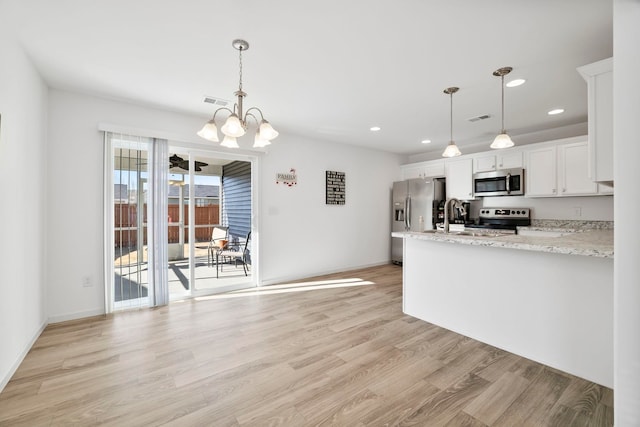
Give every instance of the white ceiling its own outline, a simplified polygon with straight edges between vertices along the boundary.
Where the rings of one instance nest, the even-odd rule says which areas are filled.
[[[135,102],[201,116],[205,122],[215,109],[202,101],[205,95],[231,100],[238,83],[238,52],[230,46],[234,38],[245,38],[251,46],[244,54],[244,85],[246,106],[258,106],[280,134],[294,134],[405,154],[442,151],[449,139],[449,98],[442,90],[453,85],[461,88],[454,98],[454,138],[461,148],[482,142],[488,145],[500,128],[500,79],[491,73],[504,65],[515,68],[508,78],[525,77],[527,84],[506,90],[506,128],[517,143],[519,135],[586,122],[586,85],[575,67],[612,56],[612,0],[495,0],[475,1],[453,0],[325,0],[313,2],[297,0],[91,0],[2,0],[23,45],[49,86]],[[492,118],[472,124],[466,119],[488,113]],[[567,111],[560,116],[547,116],[547,111],[560,106]],[[434,141],[427,146],[420,143],[426,137]],[[382,130],[374,134],[369,127],[380,126]]]

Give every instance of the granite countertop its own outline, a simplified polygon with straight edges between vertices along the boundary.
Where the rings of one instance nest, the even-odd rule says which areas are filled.
[[[461,235],[453,233],[431,232],[393,232],[391,236],[396,237],[446,242],[470,245],[498,247],[535,251],[606,258],[614,258],[613,229],[592,229],[561,227],[550,227],[519,227],[519,232],[533,234],[531,235],[510,235],[488,236]]]

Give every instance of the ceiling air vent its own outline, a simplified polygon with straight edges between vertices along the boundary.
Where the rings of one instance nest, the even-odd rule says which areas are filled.
[[[205,96],[204,101],[205,103],[209,103],[220,107],[224,107],[230,104],[232,102],[231,101],[219,98],[207,96]]]
[[[483,114],[485,115],[482,115],[474,117],[468,119],[468,121],[472,122],[476,122],[478,121],[487,119],[491,117],[491,116],[487,114]]]

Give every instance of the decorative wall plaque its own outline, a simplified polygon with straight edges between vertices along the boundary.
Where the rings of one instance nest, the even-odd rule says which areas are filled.
[[[297,185],[297,179],[296,170],[292,167],[289,172],[290,173],[277,173],[276,176],[276,184],[280,184],[281,183],[286,185],[290,187]]]
[[[346,200],[345,172],[330,171],[326,171],[326,204],[331,205],[344,205]]]

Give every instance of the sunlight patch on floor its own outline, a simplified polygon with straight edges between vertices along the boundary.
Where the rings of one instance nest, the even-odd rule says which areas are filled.
[[[341,279],[291,283],[278,285],[271,285],[229,292],[228,293],[199,297],[194,298],[199,301],[206,300],[232,298],[247,296],[276,294],[307,291],[325,289],[340,288],[357,286],[374,285],[376,282],[367,281],[357,278],[352,278],[348,279]]]

